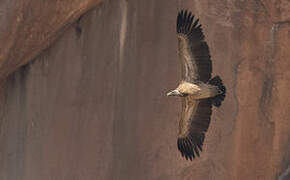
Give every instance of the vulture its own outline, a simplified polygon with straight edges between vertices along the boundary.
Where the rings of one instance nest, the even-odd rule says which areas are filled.
[[[212,111],[212,106],[219,107],[224,99],[225,97],[226,89],[220,77],[218,76],[211,78],[212,68],[212,64],[209,49],[202,31],[201,24],[199,24],[199,19],[195,19],[191,12],[182,10],[178,13],[176,26],[178,42],[178,52],[181,63],[181,71],[182,75],[181,80],[177,88],[167,93],[167,96],[177,96],[181,97],[182,103],[182,111],[179,123],[179,130],[177,142],[177,147],[183,157],[191,160],[197,157],[199,157],[202,150],[206,132],[209,127]]]

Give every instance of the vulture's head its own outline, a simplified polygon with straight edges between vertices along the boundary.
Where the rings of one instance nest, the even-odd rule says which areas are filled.
[[[180,92],[180,91],[176,89],[174,90],[173,90],[168,93],[167,92],[167,96],[177,96],[184,97],[187,95],[185,94]]]

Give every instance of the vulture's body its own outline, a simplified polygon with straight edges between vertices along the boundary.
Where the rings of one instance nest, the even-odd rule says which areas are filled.
[[[194,21],[194,16],[186,11],[178,12],[177,23],[178,51],[182,69],[182,80],[176,89],[166,94],[169,96],[178,96],[182,97],[182,112],[179,124],[179,131],[177,143],[179,150],[184,157],[191,160],[197,156],[199,156],[200,151],[202,151],[202,147],[207,129],[209,127],[212,105],[220,106],[225,97],[225,93],[226,89],[221,80],[218,76],[211,79],[212,67],[211,59],[208,46],[204,40],[204,36],[202,32],[201,25],[198,25],[198,19]]]

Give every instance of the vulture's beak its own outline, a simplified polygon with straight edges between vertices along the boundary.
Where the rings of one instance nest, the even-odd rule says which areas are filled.
[[[182,95],[178,90],[174,90],[168,93],[167,92],[167,96],[181,96]]]

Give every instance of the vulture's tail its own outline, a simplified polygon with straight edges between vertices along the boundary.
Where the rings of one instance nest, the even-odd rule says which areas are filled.
[[[210,80],[209,83],[210,84],[218,87],[218,88],[220,92],[219,94],[212,98],[212,104],[217,107],[219,107],[224,99],[226,95],[226,87],[224,86],[222,81],[220,77],[218,76],[216,76]]]

